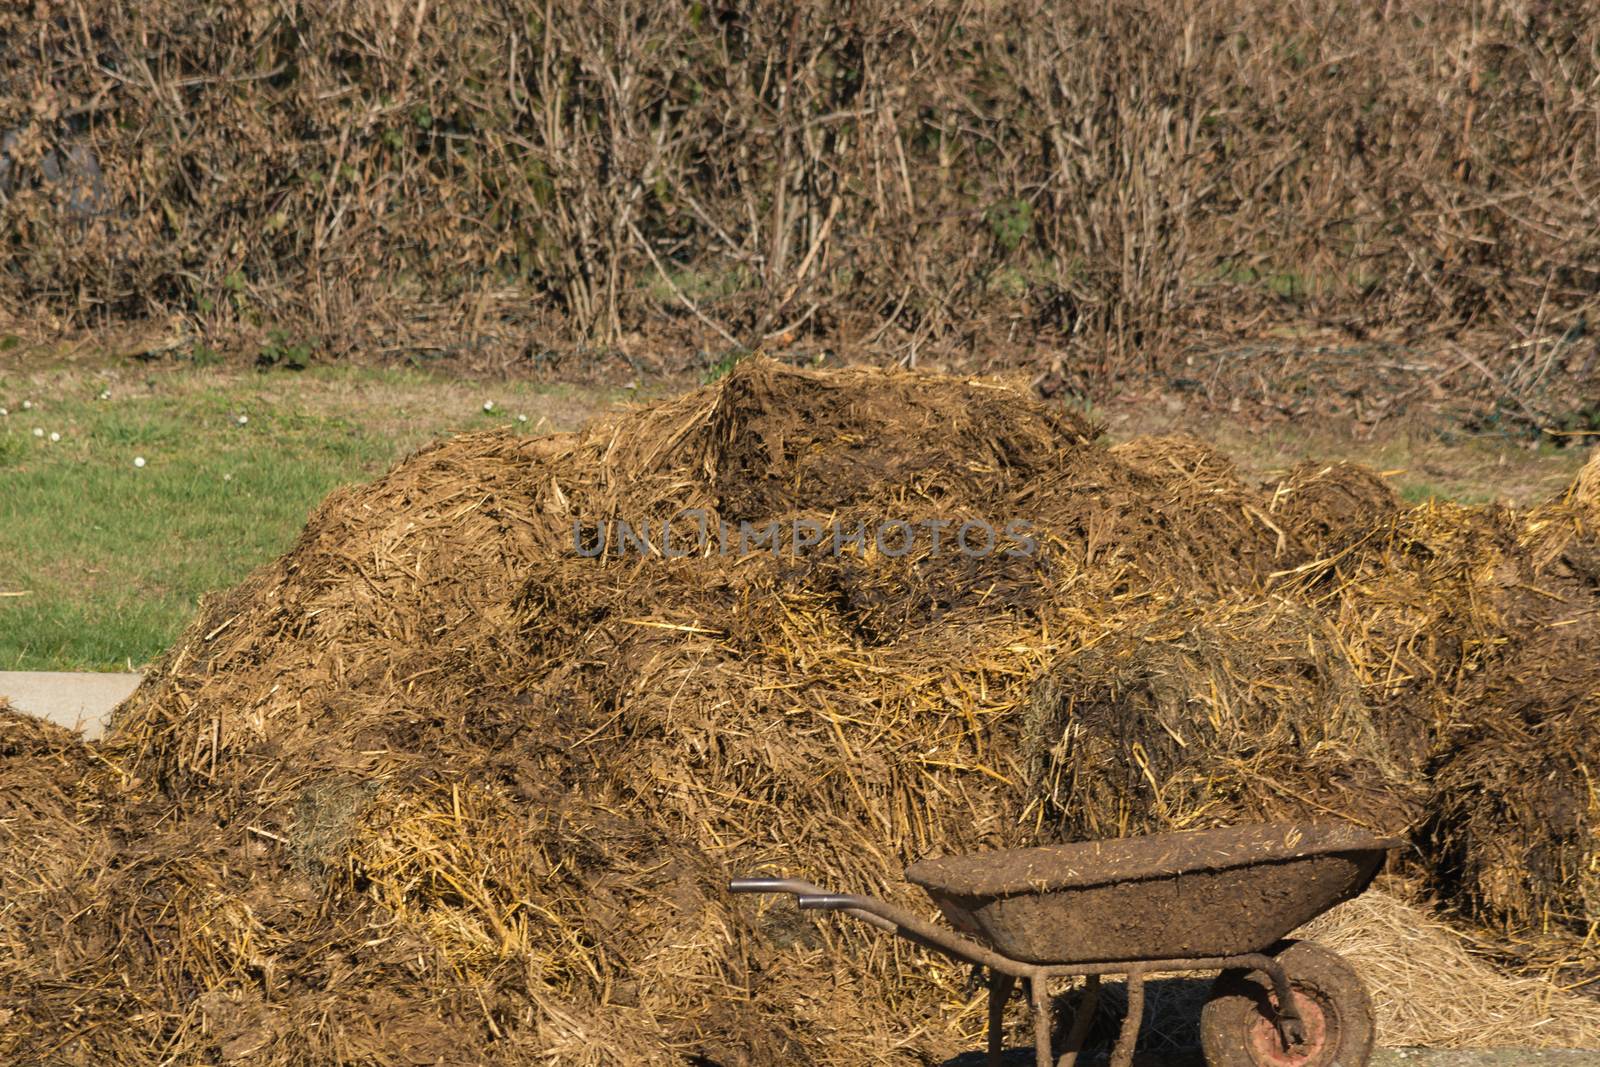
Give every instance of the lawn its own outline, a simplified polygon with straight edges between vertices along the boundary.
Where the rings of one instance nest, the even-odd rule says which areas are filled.
[[[625,394],[514,383],[485,384],[445,380],[417,371],[312,369],[300,374],[112,367],[86,372],[70,367],[54,372],[0,376],[0,532],[0,670],[133,669],[147,662],[170,644],[206,592],[227,587],[289,546],[312,507],[336,486],[370,479],[420,445],[446,434],[501,426],[527,433],[571,428]]]

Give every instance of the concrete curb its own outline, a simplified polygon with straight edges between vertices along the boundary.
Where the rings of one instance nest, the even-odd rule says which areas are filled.
[[[13,709],[80,731],[86,739],[97,740],[101,737],[114,709],[131,695],[144,676],[138,673],[0,672],[0,697],[9,701]]]

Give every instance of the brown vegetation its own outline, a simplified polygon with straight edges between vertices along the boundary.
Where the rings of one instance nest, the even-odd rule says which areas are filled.
[[[1276,522],[1282,488],[1243,485],[1215,454],[1179,437],[1105,449],[1085,422],[993,382],[870,372],[811,374],[752,359],[718,385],[566,436],[467,435],[420,452],[371,485],[330,497],[290,552],[208,606],[96,745],[0,715],[0,1055],[25,1062],[672,1062],[849,1064],[937,1059],[973,1045],[983,1010],[959,970],[876,934],[730,898],[720,887],[731,872],[786,871],[927,908],[900,877],[922,855],[1283,813],[1335,812],[1413,834],[1408,892],[1437,891],[1445,907],[1514,934],[1554,938],[1573,973],[1592,977],[1596,831],[1588,704],[1549,679],[1585,676],[1592,644],[1542,645],[1523,626],[1594,614],[1596,589],[1558,562],[1594,540],[1573,499],[1527,515],[1489,509],[1375,510],[1366,534],[1334,515]],[[819,545],[775,552],[579,556],[573,521],[665,519],[694,507],[732,524],[1024,517],[1038,537],[1035,556],[936,554],[925,537],[906,555]],[[1433,1040],[1537,1039],[1527,1012],[1556,1012],[1546,1040],[1575,1040],[1591,1011],[1540,987],[1510,986],[1523,1006]],[[1322,530],[1346,530],[1336,554],[1323,556]],[[1494,790],[1463,788],[1490,768]],[[1570,819],[1539,815],[1571,799]]]
[[[1597,28],[1581,3],[1352,5],[1336,10],[1215,0],[1197,5],[859,4],[629,5],[574,3],[273,3],[14,4],[0,15],[1,301],[64,326],[130,318],[183,321],[200,339],[242,334],[270,361],[343,354],[489,353],[506,362],[622,347],[635,360],[781,346],[799,337],[913,359],[930,346],[1008,360],[1021,350],[1069,351],[1058,372],[1080,385],[1164,359],[1172,336],[1205,329],[1252,332],[1286,319],[1365,333],[1488,331],[1455,385],[1524,395],[1562,375],[1594,376],[1593,346],[1578,324],[1600,290]]]

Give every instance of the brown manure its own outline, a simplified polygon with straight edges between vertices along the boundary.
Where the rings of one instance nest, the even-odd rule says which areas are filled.
[[[1411,770],[1421,769],[1450,742],[1458,712],[1458,694],[1476,677],[1493,669],[1523,635],[1561,613],[1565,593],[1559,580],[1541,571],[1527,545],[1522,517],[1508,509],[1433,502],[1403,511],[1339,553],[1313,561],[1282,576],[1273,589],[1283,596],[1306,604],[1339,634],[1366,704],[1389,740],[1393,756]]]
[[[1400,512],[1400,500],[1378,473],[1359,464],[1344,462],[1321,464],[1307,461],[1296,465],[1270,489],[1270,512],[1277,521],[1321,555],[1331,555],[1380,530]]]
[[[1404,831],[1418,815],[1418,790],[1392,758],[1383,730],[1362,701],[1361,688],[1337,633],[1302,607],[1287,601],[1263,601],[1167,608],[1061,660],[1036,688],[1026,728],[1031,775],[1048,820],[1072,840],[1225,825],[1241,821],[1337,815],[1384,832]]]
[[[1275,521],[1262,497],[1243,482],[1233,462],[1206,443],[1186,433],[1137,437],[1107,450],[1136,476],[1138,496],[1131,511],[1150,512],[1145,524],[1134,525],[1125,518],[1103,531],[1091,530],[1090,548],[1103,541],[1114,545],[1148,541],[1156,566],[1142,571],[1144,582],[1157,585],[1176,584],[1183,588],[1219,589],[1237,585],[1257,587],[1273,574],[1302,564],[1311,557],[1309,544],[1296,532]],[[1179,544],[1175,555],[1157,540],[1156,531]]]
[[[555,438],[468,434],[420,451],[371,484],[332,495],[288,552],[214,599],[150,674],[99,745],[8,715],[0,721],[0,1059],[11,1062],[724,1064],[935,1062],[976,1046],[985,1013],[965,970],[871,930],[724,893],[731,873],[793,873],[929,911],[902,871],[920,857],[1258,817],[1341,814],[1386,830],[1416,824],[1429,768],[1450,743],[1495,737],[1467,698],[1479,680],[1527,646],[1524,627],[1576,616],[1592,593],[1537,552],[1530,517],[1482,509],[1403,510],[1332,557],[1216,453],[1189,438],[1149,438],[1106,449],[1089,422],[993,381],[871,371],[805,372],[753,358],[710,387]],[[1593,540],[1574,512],[1561,512],[1570,545]]]
[[[1590,509],[1600,510],[1600,450],[1588,459],[1575,478],[1567,496],[1569,501]]]
[[[1438,761],[1432,831],[1438,889],[1460,912],[1501,931],[1564,932],[1589,943],[1590,977],[1600,977],[1600,755],[1600,663],[1593,654],[1600,636],[1600,615],[1591,610],[1562,627],[1542,631],[1462,697],[1471,718],[1457,744]]]

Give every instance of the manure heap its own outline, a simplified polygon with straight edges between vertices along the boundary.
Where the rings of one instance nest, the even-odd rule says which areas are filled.
[[[718,384],[565,436],[471,433],[417,452],[373,484],[330,496],[288,553],[215,598],[120,711],[102,744],[0,709],[0,1061],[29,1063],[922,1064],[977,1047],[984,1009],[964,970],[891,938],[722,892],[729,873],[790,872],[931,911],[899,874],[922,855],[1250,820],[1340,814],[1411,840],[1381,890],[1319,922],[1373,977],[1385,1042],[1600,1044],[1594,988],[1600,894],[1600,470],[1593,461],[1566,495],[1532,509],[1400,505],[1381,479],[1359,467],[1303,465],[1272,486],[1247,485],[1227,460],[1192,438],[1147,438],[1108,449],[1085,419],[994,382],[862,370],[815,374],[750,359]],[[661,554],[659,523],[675,517],[674,542]]]

